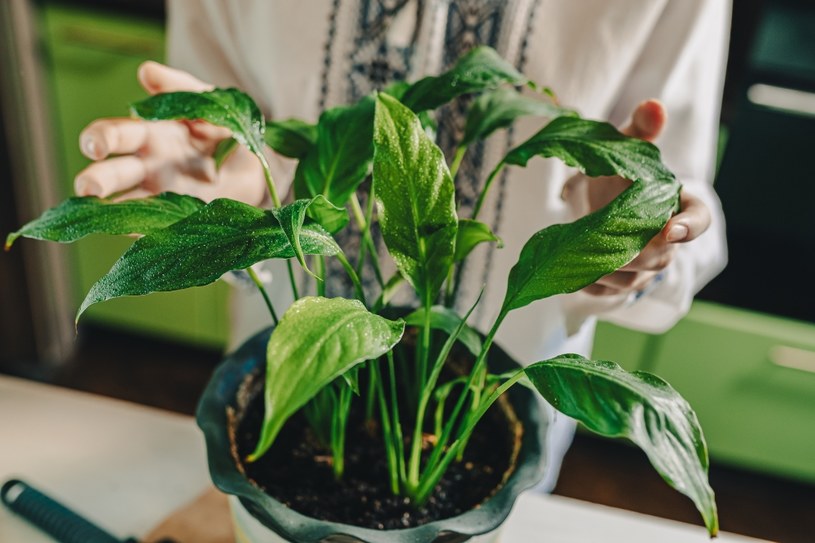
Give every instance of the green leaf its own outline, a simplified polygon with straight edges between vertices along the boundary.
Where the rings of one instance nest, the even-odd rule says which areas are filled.
[[[524,96],[512,88],[503,87],[483,94],[474,101],[468,113],[464,135],[460,145],[469,145],[478,139],[486,139],[493,131],[510,126],[515,119],[524,116],[538,116],[552,118],[563,116],[577,116],[576,112],[556,105],[550,100],[545,101]]]
[[[342,374],[342,378],[348,387],[352,390],[355,395],[359,396],[360,394],[359,376],[360,364],[352,368],[348,371]]]
[[[186,218],[163,229],[155,231],[139,239],[122,255],[109,272],[94,284],[79,309],[77,319],[92,304],[123,296],[142,295],[154,292],[178,290],[212,283],[229,271],[244,269],[260,261],[272,258],[293,258],[295,253],[278,221],[271,213],[233,200],[217,199]],[[316,223],[302,226],[299,239],[304,254],[336,255],[340,249],[329,233]]]
[[[524,166],[534,156],[556,157],[590,176],[621,176],[635,182],[606,207],[569,224],[554,225],[538,232],[524,245],[518,262],[511,270],[503,309],[504,313],[546,297],[578,290],[615,271],[633,259],[662,228],[678,207],[680,186],[671,172],[662,164],[658,149],[650,143],[624,136],[609,124],[561,116],[508,154],[503,162]]]
[[[248,148],[266,165],[266,161],[263,155],[265,122],[263,115],[254,101],[242,91],[232,88],[195,93],[191,92],[177,92],[158,94],[131,105],[131,112],[138,117],[147,120],[203,120],[215,125],[227,128],[232,132],[234,139]]]
[[[46,211],[38,218],[28,223],[19,230],[8,235],[5,246],[7,251],[18,237],[23,237],[67,243],[73,242],[91,234],[108,234],[112,235],[145,234],[168,226],[188,216],[204,206],[204,202],[194,197],[172,193],[163,193],[152,197],[115,202],[95,197],[75,197],[67,199],[56,207]]]
[[[518,261],[510,271],[506,295],[502,309],[504,313],[552,295],[574,292],[615,271],[632,260],[662,228],[678,205],[678,184],[636,181],[607,206],[572,223],[553,225],[534,234],[523,248]]]
[[[673,388],[660,378],[644,372],[628,373],[613,362],[590,360],[574,354],[564,355],[528,366],[524,371],[545,399],[559,411],[578,420],[591,430],[605,436],[629,438],[645,452],[652,464],[669,485],[690,498],[702,515],[711,537],[718,533],[717,510],[713,492],[708,483],[708,456],[707,447],[697,417],[689,405]]]
[[[373,98],[368,95],[352,106],[344,106],[332,108],[323,112],[317,126],[317,144],[302,157],[295,174],[295,194],[297,198],[310,198],[321,194],[335,205],[344,205],[368,174],[373,153],[372,139],[374,106]]]
[[[360,302],[341,298],[305,297],[295,302],[286,312],[273,332],[268,345],[265,396],[265,417],[260,439],[255,450],[249,457],[250,462],[257,459],[268,450],[286,420],[327,385],[364,361],[377,358],[390,350],[400,339],[404,330],[404,321],[392,321],[368,312]]]
[[[434,329],[443,330],[448,334],[452,334],[460,324],[462,319],[456,312],[451,309],[444,306],[437,305],[430,308],[430,327]],[[458,339],[462,342],[471,353],[477,356],[480,352],[482,343],[479,334],[470,327],[465,325]],[[425,313],[425,308],[419,308],[404,318],[405,322],[408,326],[413,326],[420,327],[424,325]]]
[[[308,199],[322,194],[323,184],[319,168],[318,153],[315,146],[307,152],[299,161],[296,169],[293,181],[294,197],[298,199]]]
[[[220,169],[225,161],[237,147],[239,144],[235,138],[227,138],[220,141],[213,152],[213,157],[215,164],[216,170],[220,170]]]
[[[381,92],[389,95],[401,101],[405,93],[412,86],[406,81],[395,81],[390,84],[381,91]]]
[[[310,205],[307,207],[306,216],[327,230],[329,233],[334,234],[344,228],[349,223],[349,216],[347,210],[344,208],[336,206],[330,202],[324,197],[320,195],[310,199]]]
[[[271,121],[267,123],[264,135],[266,144],[279,154],[292,158],[301,159],[317,144],[317,126],[293,118],[280,121]]]
[[[311,199],[302,199],[280,208],[271,209],[271,212],[278,221],[294,251],[297,259],[303,269],[312,275],[315,275],[308,269],[300,242],[300,236],[307,214],[318,217],[318,223],[330,232],[336,232],[346,225],[349,219],[345,209],[336,207],[320,195]]]
[[[459,262],[463,261],[478,244],[485,242],[497,242],[498,249],[503,247],[503,241],[490,230],[489,226],[479,221],[468,219],[460,219],[458,225],[457,237],[455,246],[454,261]]]
[[[564,161],[567,165],[578,168],[585,174],[593,177],[617,175],[630,180],[652,180],[673,181],[674,175],[661,163],[659,150],[652,144],[639,139],[625,136],[611,125],[607,123],[571,117],[559,117],[523,143],[509,152],[502,162],[523,166],[534,156],[555,157]]]
[[[460,95],[494,89],[503,84],[522,85],[529,83],[527,78],[501,57],[491,48],[482,46],[475,48],[460,59],[452,69],[438,76],[425,77],[412,85],[405,92],[402,98],[403,103],[416,112],[435,109]]]
[[[404,277],[397,271],[386,283],[373,307],[373,312],[379,313],[381,309],[388,305],[393,298],[398,292],[405,282]]]
[[[373,176],[382,236],[400,271],[418,292],[422,301],[433,300],[452,265],[458,221],[455,209],[453,181],[441,150],[426,136],[416,115],[392,97],[381,93],[377,99],[374,136],[375,155]]]

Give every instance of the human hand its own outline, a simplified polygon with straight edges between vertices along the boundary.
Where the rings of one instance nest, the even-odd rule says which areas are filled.
[[[598,296],[622,295],[641,290],[673,261],[678,244],[692,241],[708,229],[712,218],[707,207],[702,201],[683,190],[680,197],[680,211],[670,219],[660,233],[651,240],[637,257],[617,271],[605,276],[582,290],[588,294]],[[589,213],[605,206],[630,185],[632,181],[616,176],[591,179],[584,175],[580,174],[571,178],[564,187],[563,198],[582,214]],[[652,142],[658,137],[666,125],[667,117],[664,106],[656,100],[647,100],[639,105],[634,112],[631,123],[622,132],[627,135]]]
[[[149,121],[127,118],[103,118],[90,123],[80,134],[80,150],[94,162],[77,175],[74,182],[75,192],[81,196],[114,197],[118,199],[140,198],[166,191],[194,195],[206,201],[219,197],[228,197],[258,206],[262,201],[266,191],[262,168],[257,158],[243,146],[238,146],[226,159],[217,170],[212,156],[219,142],[231,136],[229,130],[201,121]],[[201,92],[212,89],[212,85],[202,82],[188,73],[148,60],[139,67],[138,78],[142,87],[150,94],[179,91]]]

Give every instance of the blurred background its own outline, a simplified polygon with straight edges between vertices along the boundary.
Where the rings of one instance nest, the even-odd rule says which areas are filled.
[[[689,315],[666,335],[647,335],[604,324],[599,327],[595,355],[662,375],[695,407],[708,439],[712,460],[711,481],[718,494],[723,530],[787,542],[815,540],[815,322],[815,295],[810,284],[815,274],[815,177],[810,166],[815,140],[815,4],[810,0],[737,0],[734,12],[721,127],[717,187],[728,222],[730,266],[699,295]],[[183,292],[107,302],[90,308],[77,336],[72,325],[75,310],[90,285],[109,269],[128,240],[101,238],[67,247],[24,241],[0,258],[0,373],[41,380],[190,414],[226,343],[227,287],[220,284]],[[0,5],[0,232],[4,236],[71,194],[74,175],[87,164],[77,147],[79,130],[98,117],[127,115],[126,104],[144,96],[135,79],[136,68],[144,59],[162,60],[164,52],[164,0],[5,0]],[[668,489],[640,453],[625,445],[579,434],[566,460],[557,493],[690,522],[699,522],[691,503]]]

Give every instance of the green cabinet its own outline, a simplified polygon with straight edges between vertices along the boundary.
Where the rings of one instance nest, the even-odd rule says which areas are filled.
[[[145,94],[136,81],[136,70],[141,62],[148,59],[161,61],[164,54],[164,28],[159,21],[56,5],[47,2],[42,6],[41,27],[48,70],[54,140],[61,174],[60,187],[65,198],[73,194],[73,176],[90,163],[78,151],[78,134],[89,122],[101,117],[128,116],[128,103],[144,98]],[[120,299],[93,306],[82,319],[207,346],[222,347],[227,339],[227,285],[219,284],[173,293],[154,294],[146,297]],[[69,250],[77,305],[93,283],[106,272],[132,240],[126,239],[96,237],[78,242]]]
[[[697,301],[688,315],[667,333],[660,335],[640,334],[605,323],[599,325],[594,356],[620,361],[630,369],[642,369],[658,374],[669,382],[687,399],[697,412],[714,459],[815,482],[815,341],[815,325],[803,322],[715,304]]]

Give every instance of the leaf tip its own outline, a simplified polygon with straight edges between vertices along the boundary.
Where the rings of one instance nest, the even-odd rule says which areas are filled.
[[[305,263],[306,262],[302,262],[302,267],[305,272],[316,280],[322,282],[324,281],[324,279],[315,273],[310,270]]]
[[[711,540],[716,539],[719,534],[719,524],[718,515],[714,505],[714,509],[710,518],[705,519],[709,535]]]
[[[12,233],[10,233],[5,240],[4,249],[5,252],[9,252],[14,242],[19,236],[20,235],[16,232]]]
[[[75,319],[75,328],[76,328],[81,317],[88,308],[99,300],[93,299],[91,296],[94,290],[93,286],[91,290],[81,304],[76,314]]]

